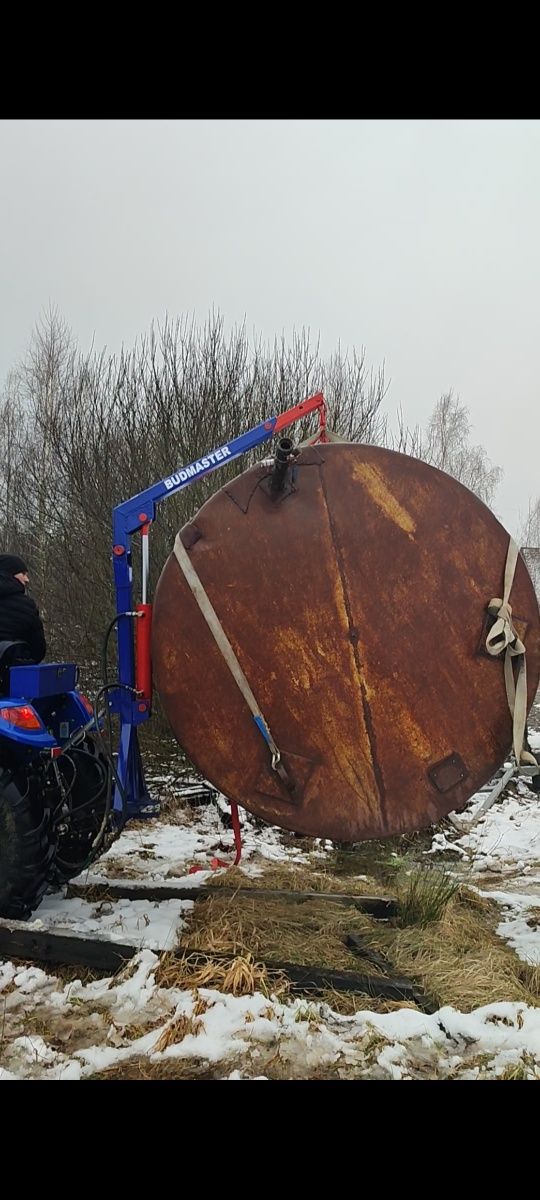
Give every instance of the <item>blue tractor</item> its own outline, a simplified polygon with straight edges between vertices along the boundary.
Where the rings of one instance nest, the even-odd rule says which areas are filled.
[[[62,883],[80,872],[103,848],[108,834],[112,791],[113,767],[90,703],[77,687],[77,667],[72,664],[30,664],[24,643],[0,642],[0,916],[27,919],[50,883]]]
[[[130,817],[146,818],[160,811],[147,792],[136,727],[150,718],[152,701],[151,641],[152,605],[147,602],[150,527],[155,518],[157,504],[271,438],[290,425],[317,411],[319,422],[318,439],[325,440],[326,408],[322,393],[315,394],[281,415],[270,417],[252,429],[186,465],[114,509],[112,554],[117,610],[105,633],[103,653],[104,683],[91,704],[77,687],[78,669],[73,663],[32,663],[24,642],[0,642],[0,917],[27,919],[38,905],[49,884],[60,884],[84,870],[107,846]],[[131,538],[141,534],[142,583],[141,602],[134,606]],[[107,678],[107,643],[113,628],[117,628],[118,658],[117,678],[110,683]],[[119,729],[117,751],[112,751],[111,715],[117,718]],[[284,438],[279,446],[288,450],[293,444]],[[108,739],[102,734],[106,722]]]

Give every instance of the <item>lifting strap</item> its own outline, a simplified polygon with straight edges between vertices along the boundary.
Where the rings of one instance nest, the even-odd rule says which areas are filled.
[[[343,438],[326,428],[324,441],[321,438],[321,434],[320,430],[315,434],[310,436],[302,442],[296,447],[297,450],[301,450],[309,446],[318,445],[324,445],[324,442],[347,444],[347,439]]]
[[[246,677],[200,579],[182,542],[180,534],[177,534],[174,545],[174,554],[196,601],[219,648],[228,668],[251,711],[255,724],[264,738],[271,753],[272,767],[277,773],[289,791],[294,789],[294,781],[287,772],[281,759],[281,753],[262,714]]]
[[[510,536],[504,575],[504,598],[493,598],[488,605],[488,612],[495,618],[494,623],[486,638],[486,650],[492,656],[497,657],[504,652],[504,674],[508,703],[513,722],[513,749],[517,765],[524,763],[538,765],[533,755],[523,748],[526,730],[527,710],[527,687],[526,648],[518,636],[512,620],[512,607],[509,602],[519,550],[515,540]],[[517,679],[514,674],[514,659],[517,659]]]

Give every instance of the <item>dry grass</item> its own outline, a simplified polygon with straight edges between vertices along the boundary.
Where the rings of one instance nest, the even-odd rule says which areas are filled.
[[[101,904],[106,903],[113,904],[117,902],[117,897],[104,889],[104,885],[100,884],[88,885],[72,884],[68,884],[66,893],[67,899],[73,896],[80,898],[89,903]]]
[[[196,1036],[203,1025],[201,1018],[192,1015],[180,1014],[171,1020],[165,1027],[157,1040],[155,1045],[152,1049],[152,1053],[160,1053],[166,1049],[169,1045],[181,1043],[186,1036]]]
[[[413,1002],[389,999],[382,997],[378,997],[356,992],[338,992],[333,989],[327,989],[317,993],[317,1000],[327,1004],[333,1011],[343,1015],[354,1015],[358,1012],[369,1011],[380,1013],[387,1013],[409,1008],[415,1011],[420,1011],[417,1005]]]
[[[209,1005],[205,999],[199,995],[197,989],[194,989],[193,994],[194,1007],[193,1008],[193,1016],[196,1017],[202,1016],[208,1009]]]
[[[212,1069],[206,1060],[191,1058],[167,1058],[155,1061],[142,1056],[132,1058],[115,1064],[111,1067],[90,1076],[90,1080],[156,1080],[179,1079],[216,1079],[227,1075],[232,1068],[228,1064],[224,1066],[218,1064]]]
[[[355,970],[359,970],[359,959],[344,944],[343,939],[349,933],[363,934],[374,927],[370,918],[353,907],[322,900],[311,899],[295,905],[286,900],[270,899],[234,894],[228,897],[216,895],[196,905],[182,939],[183,944],[187,949],[232,954],[248,954],[270,960]]]
[[[155,1061],[141,1057],[129,1059],[91,1076],[91,1080],[219,1080],[228,1078],[234,1069],[238,1069],[252,1078],[263,1074],[267,1079],[286,1080],[296,1078],[305,1079],[305,1074],[301,1073],[298,1066],[282,1060],[279,1052],[266,1055],[264,1051],[255,1064],[244,1054],[235,1058],[213,1064],[198,1058],[165,1058]],[[310,1070],[309,1079],[340,1078],[340,1072],[338,1067],[331,1064],[318,1070]]]
[[[279,1050],[263,1048],[255,1063],[245,1053],[215,1064],[199,1058],[187,1057],[167,1057],[156,1061],[140,1057],[128,1059],[90,1077],[96,1080],[132,1080],[136,1079],[173,1080],[189,1080],[193,1079],[214,1080],[227,1079],[236,1068],[249,1079],[264,1076],[268,1079],[279,1080],[306,1079],[302,1062],[292,1062],[287,1058],[282,1058]],[[308,1076],[310,1080],[355,1077],[364,1071],[345,1066],[340,1061],[311,1069]]]
[[[520,978],[532,996],[536,998],[540,1001],[540,965],[522,962],[520,960]]]
[[[257,877],[247,876],[240,867],[232,868],[212,880],[213,886],[228,888],[232,886],[253,889],[282,889],[289,892],[303,891],[330,892],[359,895],[387,895],[387,888],[373,878],[360,880],[353,876],[344,878],[319,865],[319,860],[315,860],[313,867],[282,863],[268,864],[267,860],[261,859],[259,865],[265,868],[263,874]],[[254,856],[249,862],[256,863],[258,857]]]
[[[370,944],[386,951],[397,971],[415,980],[438,1005],[450,1004],[464,1011],[499,1001],[522,1001],[531,1005],[540,1005],[540,969],[524,963],[497,936],[495,929],[500,920],[500,911],[495,904],[461,887],[449,900],[440,920],[423,926],[417,925],[402,927],[390,924],[373,931]]]
[[[142,1023],[136,1023],[120,1026],[123,1037],[130,1042],[134,1042],[145,1036],[154,1030],[163,1027],[163,1016],[159,1016]]]
[[[214,896],[196,905],[182,940],[191,951],[232,954],[258,962],[265,960],[307,964],[377,975],[377,969],[347,949],[343,940],[347,933],[358,933],[365,944],[388,957],[388,971],[410,978],[437,1005],[451,1004],[464,1011],[501,1000],[520,1000],[531,1005],[540,1005],[540,968],[523,963],[495,932],[501,918],[498,905],[477,895],[435,867],[404,872],[396,869],[393,889],[401,908],[395,921],[380,922],[350,906],[314,898],[294,904],[288,900],[257,898],[258,887],[285,887],[289,890],[348,890],[359,881],[337,880],[328,874],[277,864],[253,881],[253,895]],[[338,1012],[353,1013],[362,1009],[387,1011],[408,1006],[403,1003],[360,994],[325,992],[324,997]],[[238,868],[222,877],[224,883],[247,883]],[[208,964],[204,979],[212,977],[219,988],[213,962]],[[361,892],[374,892],[370,884],[362,883]]]
[[[97,1007],[92,1008],[92,1014],[85,1005],[66,1008],[54,1008],[47,1005],[42,1005],[30,1012],[22,1010],[12,1013],[9,1028],[9,1040],[6,1035],[6,1047],[16,1037],[27,1035],[30,1039],[40,1037],[54,1050],[70,1055],[77,1051],[95,1044],[103,1035],[103,1026],[100,1020],[93,1020],[92,1015],[98,1012]]]
[[[387,956],[390,974],[397,973],[413,980],[438,1005],[450,1004],[464,1011],[501,1000],[514,1000],[540,1006],[540,968],[523,963],[495,932],[501,916],[498,905],[457,884],[440,869],[418,867],[410,857],[411,846],[398,856],[385,844],[376,844],[361,862],[355,852],[346,855],[352,866],[373,868],[367,879],[335,873],[342,850],[328,858],[328,868],[314,858],[312,867],[262,861],[263,874],[253,879],[237,867],[213,878],[217,893],[195,905],[181,940],[187,951],[183,958],[163,954],[155,977],[160,986],[194,990],[195,1006],[191,1017],[172,1020],[162,1034],[163,1048],[198,1030],[207,1004],[196,989],[209,988],[237,995],[286,995],[291,986],[284,976],[267,970],[264,960],[308,964],[375,974],[373,966],[347,949],[343,940],[348,933],[358,933],[365,944]],[[401,908],[396,921],[379,922],[349,905],[315,898],[304,901],[262,897],[259,890],[278,888],[290,893],[304,891],[397,896]],[[211,1068],[195,1059],[164,1071],[140,1059],[100,1074],[100,1078],[219,1078],[233,1068]],[[416,1005],[359,994],[328,991],[316,995],[340,1013],[351,1014],[364,1009],[387,1012]],[[516,1064],[504,1078],[528,1077],[522,1064]],[[250,893],[219,894],[220,887],[250,889]],[[282,1068],[278,1062],[268,1070],[271,1077],[279,1077]],[[72,977],[81,977],[80,969],[66,968]],[[313,993],[306,993],[306,1004],[313,1000]],[[204,956],[207,950],[218,957]]]
[[[454,1080],[459,1079],[466,1071],[467,1073],[477,1070],[478,1073],[476,1077],[478,1081],[497,1078],[491,1073],[490,1072],[493,1065],[495,1054],[483,1052],[472,1056],[462,1060],[451,1068],[448,1072],[445,1077],[450,1080]],[[506,1077],[503,1075],[498,1078]]]
[[[203,988],[214,989],[237,996],[253,994],[259,992],[266,996],[286,994],[290,987],[290,983],[281,973],[268,971],[264,964],[255,961],[250,953],[234,957],[233,961],[206,957],[202,954],[191,955],[187,954],[180,958],[170,954],[163,955],[156,973],[156,981],[160,987],[190,988],[194,989]]]
[[[509,1064],[498,1078],[502,1080],[522,1081],[525,1080],[536,1080],[540,1079],[540,1071],[538,1062],[532,1054],[524,1052],[518,1060],[514,1064]]]

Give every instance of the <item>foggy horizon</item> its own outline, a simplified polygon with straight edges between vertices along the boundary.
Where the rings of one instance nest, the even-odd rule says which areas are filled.
[[[2,250],[1,384],[23,358],[36,323],[51,306],[66,321],[82,351],[129,349],[167,316],[204,324],[212,311],[221,314],[227,331],[244,324],[250,344],[256,338],[267,344],[309,330],[312,344],[319,342],[321,359],[365,349],[366,364],[376,372],[384,365],[388,391],[383,408],[393,428],[400,409],[406,425],[425,427],[439,397],[451,390],[470,412],[471,437],[504,472],[492,510],[514,536],[540,489],[535,435],[539,433],[537,308],[540,250],[540,121],[153,120],[0,121]]]

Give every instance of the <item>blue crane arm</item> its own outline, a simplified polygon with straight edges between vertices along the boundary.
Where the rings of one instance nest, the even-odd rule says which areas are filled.
[[[134,612],[132,565],[130,549],[132,536],[139,531],[147,534],[149,525],[154,521],[158,503],[244,454],[309,414],[318,410],[321,436],[325,437],[325,401],[322,393],[317,393],[278,416],[270,417],[240,436],[216,448],[115,507],[113,514],[113,557],[116,598],[118,658],[118,685],[107,695],[110,709],[119,714],[121,723],[118,757],[118,773],[122,783],[122,795],[117,787],[115,793],[114,808],[118,812],[127,805],[128,814],[142,813],[152,808],[144,780],[144,774],[137,739],[136,726],[150,717],[150,698],[135,690],[135,659],[132,618],[140,614]]]
[[[113,516],[113,537],[116,557],[120,557],[118,546],[127,549],[129,537],[145,525],[154,520],[156,504],[251,450],[288,426],[316,410],[324,412],[324,398],[322,393],[318,393],[277,417],[271,417],[235,439],[218,447],[195,461],[179,469],[116,507]]]

